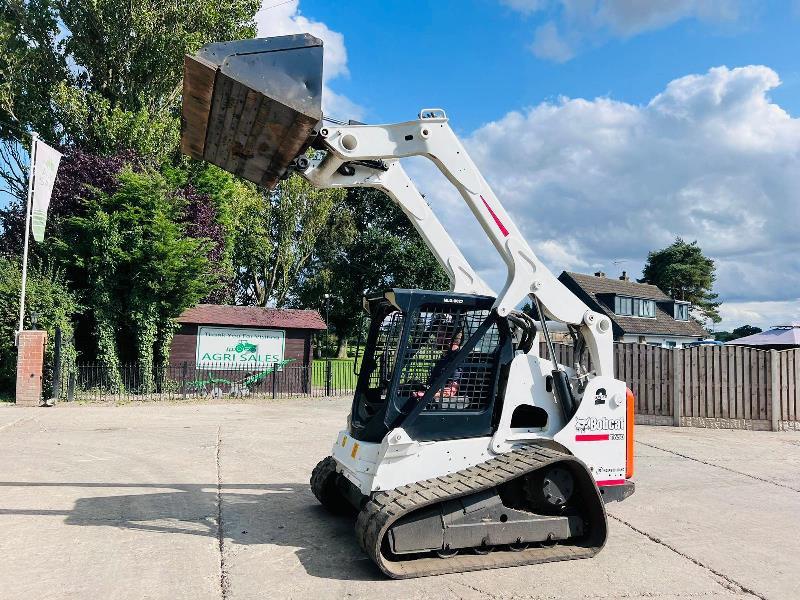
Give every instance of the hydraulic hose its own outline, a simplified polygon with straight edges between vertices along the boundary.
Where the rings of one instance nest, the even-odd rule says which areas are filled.
[[[548,348],[548,352],[554,368],[552,372],[553,390],[556,399],[560,405],[564,417],[567,422],[571,419],[575,412],[577,407],[568,379],[567,373],[560,369],[555,353],[546,322],[546,318],[541,304],[538,298],[534,296],[534,299],[540,319],[542,331]]]

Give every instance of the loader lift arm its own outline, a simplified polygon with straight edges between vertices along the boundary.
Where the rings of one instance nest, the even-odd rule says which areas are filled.
[[[506,316],[527,297],[538,299],[546,317],[577,327],[589,352],[596,375],[613,376],[613,341],[611,324],[608,318],[591,310],[559,281],[538,258],[472,161],[450,126],[446,115],[442,109],[423,109],[416,120],[386,125],[338,125],[320,128],[318,142],[326,151],[324,158],[312,161],[300,174],[319,187],[340,186],[366,185],[363,174],[358,180],[341,174],[341,167],[354,161],[387,160],[393,163],[399,159],[412,156],[423,156],[431,160],[458,190],[508,268],[506,282],[493,307],[500,316]],[[436,236],[437,227],[418,228],[426,244],[444,265],[449,265],[453,254],[451,237]],[[405,185],[405,174],[396,170],[398,182],[380,186],[395,193]],[[410,217],[414,214],[401,199],[398,203]]]
[[[481,279],[463,255],[408,176],[398,160],[386,160],[383,168],[372,168],[363,164],[348,164],[349,169],[343,169],[344,163],[340,163],[331,173],[319,167],[326,159],[312,159],[304,170],[299,171],[313,186],[320,188],[340,188],[367,187],[382,190],[398,205],[423,239],[447,274],[450,282],[450,290],[457,293],[466,293],[495,296],[495,292]]]

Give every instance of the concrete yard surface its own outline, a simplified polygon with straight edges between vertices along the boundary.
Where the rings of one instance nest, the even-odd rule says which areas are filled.
[[[625,502],[608,505],[610,532],[606,547],[595,559],[396,581],[386,580],[357,547],[351,520],[329,516],[317,503],[307,484],[312,467],[327,454],[345,420],[350,401],[305,399],[241,404],[139,404],[124,406],[59,406],[48,409],[0,407],[0,551],[3,557],[0,590],[2,599],[97,598],[111,599],[394,598],[521,598],[562,599],[621,598],[800,599],[800,432],[761,432],[637,426],[636,494]]]

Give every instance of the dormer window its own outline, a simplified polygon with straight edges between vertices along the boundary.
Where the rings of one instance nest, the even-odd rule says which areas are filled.
[[[651,318],[655,318],[655,301],[643,299],[620,296],[615,296],[614,301],[614,311],[617,315],[624,316],[631,316]]]
[[[614,300],[615,305],[614,310],[615,314],[620,315],[632,315],[632,298],[628,298],[619,296],[616,296]]]
[[[674,305],[674,316],[675,320],[685,321],[689,320],[689,303],[677,303],[677,301]]]

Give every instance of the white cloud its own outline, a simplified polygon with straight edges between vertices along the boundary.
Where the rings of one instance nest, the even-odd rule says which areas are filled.
[[[724,304],[721,309],[722,322],[715,327],[717,331],[729,331],[743,324],[751,324],[766,330],[778,325],[800,324],[800,302],[795,301],[787,302],[741,302]]]
[[[299,0],[294,0],[284,4],[275,4],[273,0],[263,0],[262,8],[255,15],[258,37],[268,37],[301,33],[308,33],[323,40],[324,45],[323,72],[323,112],[327,115],[342,118],[362,119],[364,115],[364,108],[342,95],[332,91],[329,83],[336,78],[350,77],[347,65],[347,52],[343,34],[332,30],[324,23],[310,19],[301,14]]]
[[[568,42],[561,36],[556,25],[551,21],[537,28],[534,35],[534,39],[531,45],[531,49],[537,57],[550,60],[557,62],[565,62],[574,56],[574,53]]]
[[[741,14],[740,0],[650,0],[643,2],[636,0],[607,0],[597,2],[594,8],[597,26],[610,28],[615,34],[626,36],[635,35],[644,31],[662,28],[684,19],[691,18],[706,22],[717,23],[735,22]],[[587,6],[586,2],[568,2]]]
[[[546,8],[549,3],[548,0],[501,0],[501,4],[505,5],[514,10],[526,14],[533,13]]]
[[[740,22],[745,11],[742,0],[501,0],[501,3],[525,15],[546,12],[555,18],[536,29],[531,49],[538,57],[559,62],[563,62],[572,58],[580,47],[601,43],[611,37],[629,37],[670,26],[680,21],[690,19],[718,25],[728,25]]]
[[[676,236],[697,241],[705,253],[715,259],[718,267],[716,289],[725,303],[724,315],[734,326],[748,320],[762,327],[797,315],[800,297],[800,123],[769,99],[768,92],[780,83],[777,73],[762,65],[731,69],[720,67],[672,81],[644,107],[604,98],[590,100],[565,98],[510,113],[479,128],[464,140],[470,154],[536,251],[556,274],[563,269],[592,270],[599,268],[614,276],[623,268],[638,276],[648,251],[669,245]],[[461,201],[443,177],[432,177],[429,167],[413,163],[410,171],[469,259],[490,284],[499,289],[505,278],[505,269]]]
[[[351,119],[356,121],[360,121],[364,120],[365,108],[354,102],[344,95],[336,93],[330,87],[325,86],[323,90],[323,97],[322,106],[324,115],[342,119]]]
[[[533,242],[534,250],[541,260],[548,264],[555,264],[560,266],[563,270],[576,271],[586,270],[592,268],[589,264],[579,256],[580,249],[574,240],[567,240],[563,243],[553,239],[550,239],[539,242]]]

